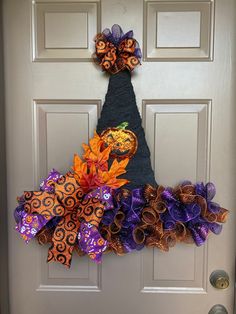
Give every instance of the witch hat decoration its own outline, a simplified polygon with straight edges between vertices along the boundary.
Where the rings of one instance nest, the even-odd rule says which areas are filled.
[[[131,182],[125,186],[131,189],[143,186],[148,183],[156,187],[156,184],[153,171],[151,167],[150,156],[148,145],[147,145],[140,115],[137,107],[129,70],[124,70],[110,76],[110,78],[108,90],[99,121],[97,127],[97,132],[106,140],[109,145],[113,145],[112,158],[121,158],[129,156],[130,160],[128,164],[126,178]]]
[[[130,149],[134,151],[133,157],[128,164],[126,177],[130,182],[126,187],[132,189],[149,184],[156,186],[154,175],[151,165],[149,149],[147,145],[140,115],[138,110],[131,80],[131,75],[130,71],[140,62],[141,54],[137,41],[133,37],[133,31],[124,34],[119,25],[113,25],[112,30],[106,29],[95,38],[97,60],[103,69],[111,73],[108,89],[99,121],[97,127],[97,132],[108,139],[110,145],[113,144],[113,147],[117,154],[113,154],[113,157],[132,157],[129,153]],[[123,130],[119,127],[122,123],[126,123],[128,131]],[[124,150],[128,150],[126,155]],[[107,128],[108,131],[104,133]]]
[[[157,186],[151,166],[150,155],[136,102],[131,80],[131,71],[140,63],[141,53],[137,42],[133,37],[133,31],[124,34],[118,25],[114,25],[111,31],[106,29],[95,37],[95,50],[94,59],[103,69],[111,74],[104,104],[94,137],[89,141],[89,145],[83,144],[84,153],[82,157],[75,155],[72,170],[63,175],[53,168],[48,176],[40,185],[39,191],[26,191],[18,200],[18,205],[14,212],[14,216],[16,223],[16,229],[27,244],[32,238],[37,237],[39,244],[51,244],[48,253],[48,262],[56,261],[70,268],[73,251],[77,251],[80,256],[86,254],[97,263],[101,262],[103,252],[113,252],[120,255],[147,247],[154,247],[166,251],[178,242],[194,243],[198,246],[203,245],[211,232],[217,234],[221,233],[222,225],[227,219],[228,211],[213,201],[216,191],[213,183],[199,183],[193,184],[189,181],[185,181],[174,188],[169,187]]]

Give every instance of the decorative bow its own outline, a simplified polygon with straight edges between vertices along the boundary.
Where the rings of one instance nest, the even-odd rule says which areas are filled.
[[[51,178],[45,181],[45,186],[51,186],[50,192],[45,191],[43,185],[41,185],[42,190],[35,192],[24,192],[24,209],[27,221],[32,216],[43,222],[37,226],[32,238],[47,223],[51,223],[57,218],[56,227],[51,239],[52,243],[48,253],[48,261],[58,261],[66,266],[70,267],[72,255],[75,246],[79,246],[77,236],[80,231],[80,235],[79,243],[84,243],[81,249],[97,262],[101,262],[101,253],[106,249],[107,243],[98,233],[97,229],[104,213],[104,206],[98,198],[92,197],[85,200],[83,191],[75,179],[72,173],[68,172],[65,176],[61,176],[56,180]],[[93,229],[93,233],[90,233],[90,241],[85,241],[87,234],[85,228]],[[26,222],[21,219],[20,223],[23,224]],[[81,231],[81,222],[83,227]],[[58,218],[60,218],[59,223]]]
[[[95,39],[95,45],[96,51],[94,57],[95,61],[99,63],[105,71],[114,74],[125,69],[131,71],[140,63],[141,55],[141,51],[137,42],[133,37],[133,31],[130,31],[124,34],[120,26],[116,24],[112,26],[111,32],[109,29],[105,29],[102,33],[97,35]]]

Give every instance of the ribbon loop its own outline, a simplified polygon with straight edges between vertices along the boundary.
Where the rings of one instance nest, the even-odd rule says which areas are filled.
[[[71,265],[72,253],[74,249],[77,234],[80,224],[79,220],[77,218],[77,213],[75,209],[74,211],[70,212],[63,217],[56,227],[52,239],[52,245],[49,249],[48,254],[48,262],[57,261],[63,264],[68,267]]]

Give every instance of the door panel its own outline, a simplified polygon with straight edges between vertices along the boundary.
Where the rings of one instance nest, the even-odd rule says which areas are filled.
[[[40,182],[46,176],[50,169],[55,168],[62,173],[68,171],[68,165],[72,165],[73,156],[73,152],[82,155],[82,143],[87,143],[92,136],[97,122],[101,104],[99,100],[34,100],[34,128],[35,132],[34,141],[34,148],[35,154],[34,162],[36,182]],[[65,271],[64,266],[53,263],[44,265],[47,258],[47,249],[43,247],[39,257],[40,262],[37,286],[37,291],[96,291],[100,289],[100,267],[96,265],[90,260],[84,257],[80,259],[77,255],[73,259],[70,271]],[[36,184],[35,189],[38,189]]]
[[[6,98],[7,160],[9,228],[9,273],[11,314],[74,313],[90,314],[97,313],[117,313],[206,314],[214,304],[222,304],[233,314],[234,293],[235,225],[235,152],[235,93],[233,87],[235,83],[235,22],[236,4],[234,0],[196,1],[97,0],[93,1],[43,0],[39,1],[23,0],[5,0],[4,7],[5,92]],[[47,247],[40,247],[35,240],[26,246],[14,230],[13,211],[16,205],[16,195],[21,195],[23,191],[37,188],[40,181],[52,167],[64,172],[69,170],[74,153],[82,153],[81,144],[88,141],[95,127],[107,89],[108,79],[94,64],[90,57],[93,50],[93,37],[101,29],[111,26],[115,23],[120,23],[124,30],[134,29],[135,36],[143,48],[144,60],[132,77],[137,103],[141,113],[157,181],[165,185],[174,185],[185,179],[215,182],[218,193],[215,200],[232,211],[220,237],[211,236],[205,246],[200,248],[189,245],[178,245],[168,253],[147,249],[121,257],[109,254],[104,256],[102,265],[98,266],[85,257],[80,258],[74,254],[71,269],[55,264],[46,264]],[[218,291],[209,284],[209,276],[215,269],[224,269],[230,276],[231,284],[227,290]]]
[[[172,99],[174,100],[143,100],[143,112],[145,127],[149,146],[151,151],[152,159],[152,165],[156,175],[157,180],[164,185],[173,185],[179,183],[179,178],[187,178],[195,182],[202,180],[206,181],[209,180],[209,159],[211,135],[211,100],[188,100],[184,99],[180,100]]]
[[[77,153],[81,155],[83,151],[82,147],[82,143],[87,143],[89,139],[93,136],[94,131],[100,110],[100,100],[34,100],[33,106],[34,114],[34,149],[35,153],[34,157],[35,175],[35,182],[39,182],[45,178],[50,170],[50,169],[55,168],[62,173],[68,172],[68,165],[71,165],[73,160],[73,154]],[[38,183],[35,188],[37,189]]]
[[[32,42],[33,48],[32,52],[34,61],[90,61],[94,35],[100,28],[100,1],[84,1],[32,1],[32,23],[33,34]]]
[[[153,61],[190,61],[194,60],[198,61],[207,60],[212,60],[213,56],[214,5],[214,1],[150,1],[146,0],[144,3],[144,32],[145,36],[144,51],[144,56],[146,60]]]

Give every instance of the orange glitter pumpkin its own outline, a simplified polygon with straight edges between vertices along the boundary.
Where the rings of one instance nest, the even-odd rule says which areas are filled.
[[[132,158],[132,157],[136,152],[138,144],[138,141],[136,136],[132,131],[128,130],[126,130],[127,125],[128,127],[128,122],[124,122],[119,125],[120,126],[109,128],[102,132],[101,137],[104,143],[103,146],[105,148],[109,146],[111,147],[110,157],[115,158],[123,159],[126,158]]]

